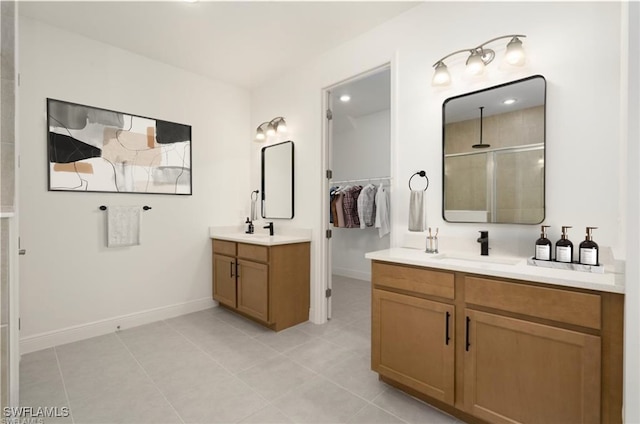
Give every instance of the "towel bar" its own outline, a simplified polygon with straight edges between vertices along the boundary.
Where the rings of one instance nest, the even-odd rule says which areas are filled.
[[[145,211],[150,210],[153,208],[151,207],[146,205],[141,208]],[[102,211],[103,211],[107,210],[107,206],[103,205],[102,205],[98,208]]]

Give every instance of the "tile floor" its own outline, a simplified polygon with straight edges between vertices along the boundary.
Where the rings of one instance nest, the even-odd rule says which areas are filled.
[[[455,419],[379,381],[376,374],[370,370],[370,286],[368,282],[334,276],[333,319],[325,325],[307,323],[276,333],[221,308],[214,308],[94,338],[23,355],[20,366],[20,397],[22,406],[69,407],[71,414],[67,418],[45,419],[46,423],[286,423],[458,423]]]

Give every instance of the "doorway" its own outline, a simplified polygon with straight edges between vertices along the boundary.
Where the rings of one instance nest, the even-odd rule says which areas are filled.
[[[365,258],[365,253],[389,248],[391,235],[385,223],[375,222],[381,210],[375,202],[383,198],[377,192],[389,199],[391,186],[391,70],[388,64],[337,84],[326,89],[325,144],[326,170],[323,226],[326,230],[325,268],[326,284],[326,319],[347,320],[370,312],[370,261]]]

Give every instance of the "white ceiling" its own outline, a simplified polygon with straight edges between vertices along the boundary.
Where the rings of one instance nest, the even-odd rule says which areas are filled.
[[[338,133],[351,129],[354,123],[354,119],[366,115],[390,109],[391,90],[390,71],[389,67],[357,79],[346,82],[330,89],[331,97],[331,106],[333,117],[333,130]],[[347,103],[339,100],[342,95],[349,95],[350,99]]]
[[[182,1],[161,2],[81,1],[62,2],[50,1],[24,1],[19,3],[20,14],[156,60],[218,80],[249,88],[256,87],[281,74],[288,68],[305,61],[365,32],[420,3],[400,1],[326,1],[315,2],[309,1],[292,2],[258,1],[249,2],[233,1],[204,1],[193,3]]]

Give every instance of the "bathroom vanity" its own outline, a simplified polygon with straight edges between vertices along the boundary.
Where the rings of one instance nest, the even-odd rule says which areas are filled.
[[[418,250],[397,248],[366,254],[372,261],[372,368],[382,380],[468,422],[515,423],[620,423],[622,419],[623,285],[623,275],[610,272],[600,275],[527,266],[525,257],[520,260],[468,258],[443,255],[428,255]]]
[[[213,298],[223,307],[227,308],[277,331],[308,321],[310,301],[310,237],[305,235],[288,235],[248,234],[211,230],[213,274]]]

